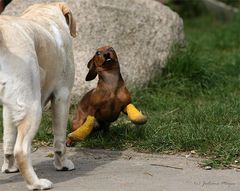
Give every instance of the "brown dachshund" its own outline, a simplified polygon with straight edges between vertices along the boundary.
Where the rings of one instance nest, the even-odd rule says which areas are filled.
[[[131,97],[125,85],[122,77],[120,72],[120,68],[118,60],[116,53],[113,48],[109,46],[98,48],[96,53],[93,57],[88,64],[89,71],[86,77],[86,81],[93,80],[98,74],[99,80],[96,88],[88,92],[81,100],[78,104],[76,113],[73,120],[73,124],[72,129],[73,133],[70,133],[68,137],[67,146],[71,146],[74,145],[74,141],[83,140],[92,130],[93,126],[98,128],[105,129],[109,127],[110,123],[116,120],[119,116],[122,111],[128,115],[131,121],[137,124],[142,124],[146,122],[146,117],[141,114],[131,103]],[[79,132],[74,134],[78,128],[83,128]],[[133,114],[128,113],[131,110],[135,110]],[[88,117],[93,116],[92,120]]]

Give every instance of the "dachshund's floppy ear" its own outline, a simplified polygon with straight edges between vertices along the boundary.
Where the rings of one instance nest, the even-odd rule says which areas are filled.
[[[67,4],[63,3],[58,3],[59,6],[62,12],[66,19],[66,21],[69,27],[71,36],[74,37],[78,36],[77,35],[76,28],[76,23],[75,18],[74,18],[70,9]]]
[[[95,79],[95,78],[97,75],[96,67],[94,63],[94,56],[88,63],[87,67],[89,68],[89,71],[87,75],[85,80],[87,81],[91,81],[91,80]]]

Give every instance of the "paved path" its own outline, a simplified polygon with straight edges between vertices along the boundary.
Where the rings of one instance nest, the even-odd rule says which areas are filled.
[[[199,159],[188,158],[177,156],[157,155],[141,154],[130,151],[119,152],[115,151],[80,149],[68,149],[68,154],[75,164],[76,170],[68,172],[58,172],[53,168],[52,159],[49,154],[52,148],[42,147],[32,154],[34,167],[39,177],[50,179],[54,184],[53,191],[240,191],[240,172],[233,170],[204,170],[198,167]],[[23,191],[27,190],[22,178],[19,173],[15,174],[0,174],[0,191]],[[2,164],[2,155],[0,161]]]

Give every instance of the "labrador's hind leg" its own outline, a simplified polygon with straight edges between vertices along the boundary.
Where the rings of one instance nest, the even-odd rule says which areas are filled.
[[[33,190],[35,190],[40,189],[38,190],[48,189],[52,187],[52,183],[49,180],[45,179],[39,179],[36,174],[32,166],[30,154],[31,154],[31,146],[32,140],[36,133],[38,129],[40,122],[42,113],[40,101],[36,101],[29,105],[31,105],[31,107],[26,109],[26,114],[24,118],[20,121],[19,122],[17,126],[17,130],[18,130],[16,143],[14,149],[14,153],[19,169],[27,184],[28,189]]]
[[[13,123],[10,110],[9,109],[7,106],[4,106],[3,109],[3,124],[4,128],[3,135],[3,144],[4,158],[4,162],[1,170],[5,173],[11,173],[18,172],[18,169],[15,163],[14,153],[14,146],[16,141],[17,131],[16,127],[13,124]]]

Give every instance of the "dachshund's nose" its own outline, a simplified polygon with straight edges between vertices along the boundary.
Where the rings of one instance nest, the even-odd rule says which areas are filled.
[[[104,53],[104,57],[106,61],[110,61],[111,59],[110,53],[106,53],[105,55]]]

